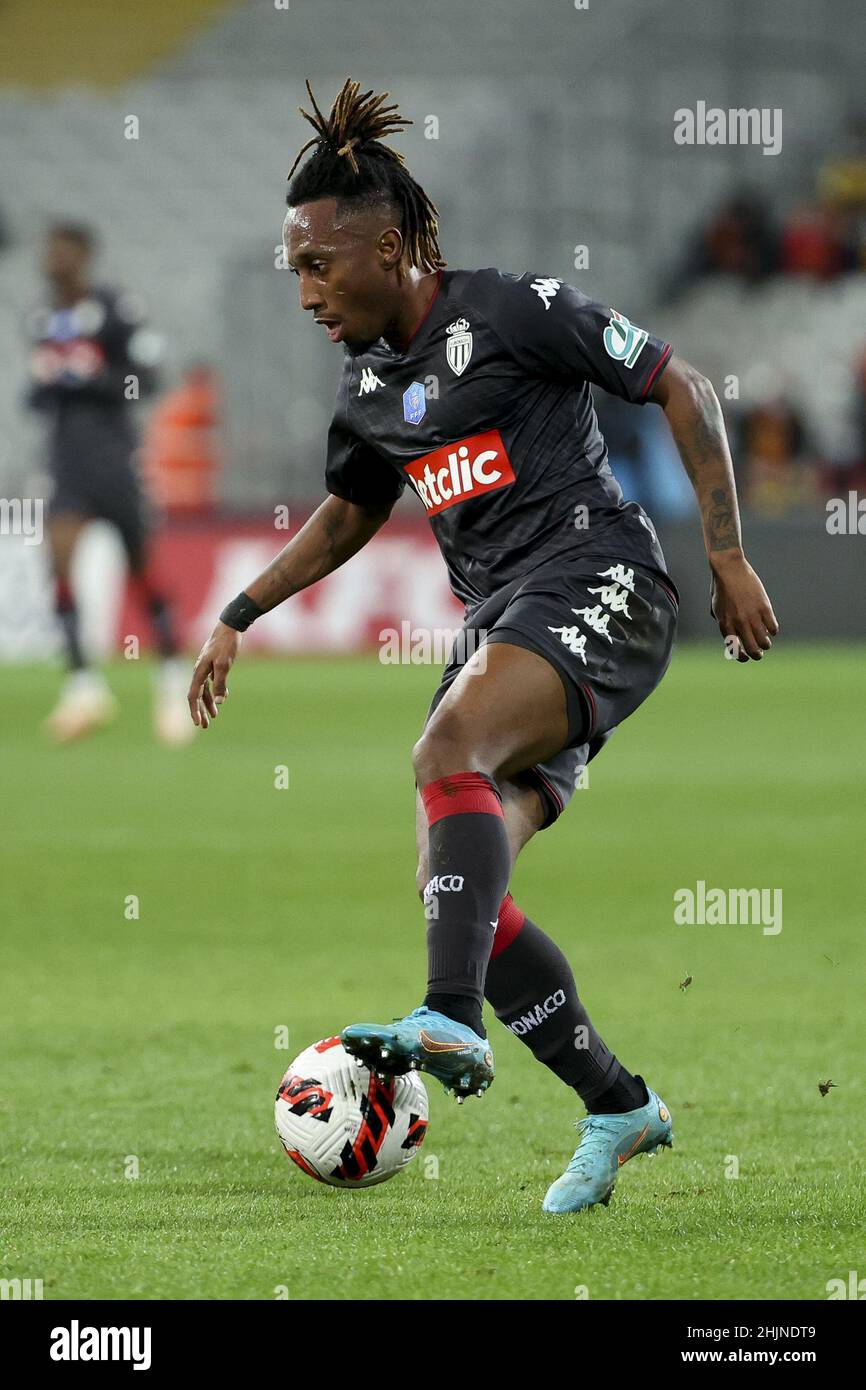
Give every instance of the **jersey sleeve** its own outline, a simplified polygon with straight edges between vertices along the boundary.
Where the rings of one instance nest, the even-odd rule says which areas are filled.
[[[143,396],[153,394],[158,386],[163,349],[162,338],[148,326],[144,317],[144,306],[136,296],[122,295],[115,298],[110,319],[113,361],[113,366],[126,377],[132,375],[137,379],[139,394]]]
[[[630,321],[624,314],[590,297],[558,278],[527,274],[518,276],[490,270],[478,272],[468,287],[468,294],[515,360],[532,373],[568,380],[584,379],[632,403],[644,404],[652,387],[673,355],[671,346]]]
[[[328,432],[325,478],[327,490],[334,495],[361,506],[380,506],[395,502],[402,495],[406,482],[405,477],[392,468],[373,450],[349,430],[338,408]]]

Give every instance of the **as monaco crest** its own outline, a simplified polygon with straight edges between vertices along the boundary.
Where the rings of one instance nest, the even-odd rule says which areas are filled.
[[[472,337],[467,319],[461,317],[449,326],[446,330],[449,336],[446,347],[446,353],[448,364],[454,373],[459,376],[463,373],[469,362],[472,351]]]

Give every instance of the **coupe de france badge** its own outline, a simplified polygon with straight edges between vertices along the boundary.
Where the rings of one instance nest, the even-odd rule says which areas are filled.
[[[446,352],[448,364],[454,373],[459,377],[467,367],[471,356],[473,341],[468,321],[461,317],[449,326],[446,331],[449,336],[447,341]]]
[[[603,342],[607,354],[616,361],[623,362],[627,368],[633,368],[648,338],[648,333],[634,325],[623,315],[612,309],[611,317],[603,335]]]
[[[424,385],[419,382],[413,382],[404,392],[402,398],[403,404],[404,420],[411,424],[419,424],[426,413],[426,398]]]

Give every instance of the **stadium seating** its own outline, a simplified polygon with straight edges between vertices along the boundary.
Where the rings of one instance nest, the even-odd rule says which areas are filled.
[[[843,34],[825,36],[840,76],[838,91],[817,81],[829,55],[813,53],[814,8],[804,0],[770,0],[758,9],[742,6],[735,31],[720,13],[724,47],[705,34],[706,72],[682,77],[677,45],[691,35],[688,7],[664,5],[649,14],[634,0],[603,16],[574,10],[574,44],[546,41],[560,31],[544,9],[509,1],[496,7],[495,21],[467,7],[465,29],[443,35],[435,8],[417,7],[402,27],[388,23],[392,8],[377,0],[358,6],[323,0],[280,12],[261,4],[236,6],[142,78],[109,93],[74,87],[49,96],[0,88],[0,155],[8,172],[1,198],[14,243],[0,258],[0,330],[9,342],[21,341],[21,321],[39,291],[34,237],[48,219],[61,215],[89,220],[105,235],[104,278],[141,291],[166,342],[168,376],[193,357],[214,359],[229,383],[230,445],[243,452],[244,470],[229,474],[229,497],[252,504],[268,500],[287,483],[311,496],[320,490],[323,424],[339,361],[296,311],[294,283],[272,268],[282,217],[285,172],[309,130],[295,113],[307,74],[325,103],[348,73],[393,92],[416,123],[401,142],[414,171],[439,204],[448,261],[557,274],[667,331],[716,377],[785,355],[828,440],[839,434],[839,379],[815,367],[842,359],[863,307],[860,286],[774,285],[762,293],[761,342],[753,341],[755,293],[714,283],[673,314],[653,308],[669,260],[704,210],[744,171],[781,204],[796,198],[808,179],[816,141],[830,141],[844,118],[846,73],[855,73],[856,54],[847,50]],[[675,107],[704,95],[709,102],[748,104],[758,91],[785,109],[785,160],[750,151],[677,149],[668,135]],[[22,473],[36,457],[18,407],[21,380],[8,372],[0,383],[0,425],[13,442],[0,462],[0,486]],[[757,42],[774,36],[782,16],[789,62],[782,63],[772,43],[755,48],[746,85],[734,91],[730,73]],[[448,52],[449,83],[424,76],[428,46]],[[589,269],[574,269],[574,247],[589,246]],[[425,117],[438,117],[438,139],[425,139]],[[139,139],[125,139],[124,121],[136,115]],[[376,51],[370,36],[387,34],[387,52]],[[322,34],[328,35],[327,68],[322,65]]]

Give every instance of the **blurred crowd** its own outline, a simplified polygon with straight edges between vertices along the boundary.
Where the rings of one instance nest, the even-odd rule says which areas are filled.
[[[779,216],[762,193],[743,188],[722,201],[691,238],[669,281],[667,301],[678,302],[697,284],[713,276],[735,277],[752,286],[777,277],[806,277],[823,284],[840,276],[866,272],[866,116],[851,121],[845,146],[818,166],[811,195]],[[846,459],[825,457],[816,442],[801,401],[783,386],[769,385],[746,402],[723,402],[732,445],[740,496],[747,509],[771,518],[820,506],[826,497],[866,488],[866,324],[861,345],[855,350],[850,369],[850,420],[854,449]],[[606,399],[596,402],[610,446],[612,465],[625,491],[658,516],[676,516],[690,507],[689,491],[669,441],[648,412],[623,411],[620,403]]]
[[[745,509],[770,519],[822,508],[828,497],[843,496],[850,490],[866,493],[866,350],[854,366],[854,407],[858,446],[853,458],[826,458],[814,443],[806,415],[799,403],[780,392],[738,409],[735,403],[724,402],[739,497]],[[598,392],[595,405],[608,446],[612,468],[626,496],[640,502],[653,517],[675,519],[690,512],[694,505],[692,493],[670,436],[658,412],[636,410],[617,399]]]
[[[751,287],[796,276],[822,285],[842,276],[866,273],[866,115],[850,122],[845,145],[817,166],[810,195],[781,213],[759,190],[743,188],[726,197],[691,235],[667,283],[667,303],[676,307],[695,287],[715,277],[734,278]],[[854,442],[846,458],[827,457],[817,443],[806,408],[791,387],[772,382],[769,371],[760,390],[751,390],[743,401],[723,401],[741,500],[747,509],[770,518],[815,509],[826,498],[866,488],[866,324],[861,342],[852,348],[847,435]],[[223,435],[223,386],[212,363],[192,362],[174,387],[161,396],[148,414],[137,461],[150,498],[167,517],[211,516],[220,506],[220,479],[227,465]],[[693,509],[693,495],[659,411],[637,410],[599,391],[596,404],[614,471],[627,497],[640,501],[653,516],[677,518]],[[0,209],[0,254],[9,243],[5,222]]]
[[[768,518],[815,511],[830,497],[843,496],[850,490],[866,493],[866,351],[854,372],[854,403],[859,447],[853,458],[837,459],[825,457],[814,443],[805,413],[799,403],[780,393],[738,409],[725,401],[725,413],[740,501],[747,510]],[[618,399],[599,393],[595,399],[601,427],[609,446],[610,464],[626,496],[640,502],[653,517],[677,519],[693,510],[693,495],[670,436],[658,412],[637,411]]]
[[[760,192],[746,188],[723,200],[693,237],[672,278],[669,296],[677,297],[697,279],[714,274],[734,275],[753,282],[775,275],[805,275],[828,281],[839,275],[866,270],[866,115],[850,123],[846,146],[819,165],[812,193],[779,218]]]

